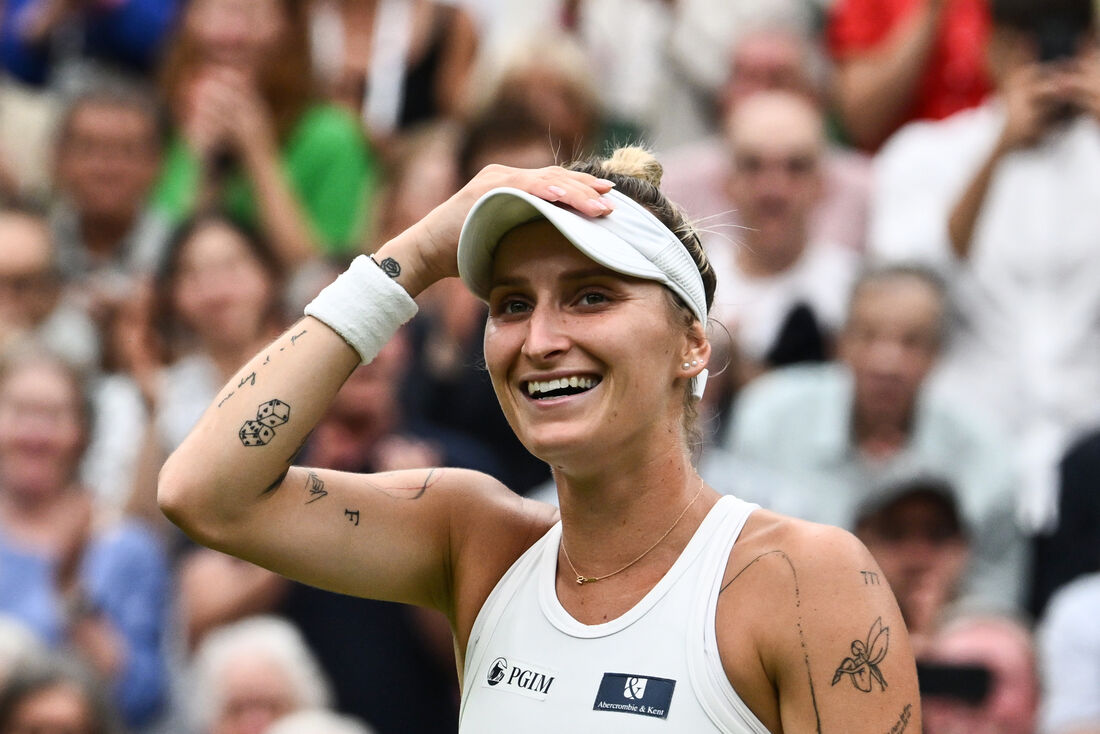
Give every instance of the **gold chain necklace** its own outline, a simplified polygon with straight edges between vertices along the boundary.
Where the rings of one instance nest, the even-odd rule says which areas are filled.
[[[584,576],[578,572],[570,558],[564,542],[564,534],[562,535],[560,543],[564,557],[576,578],[576,583],[580,585],[597,582],[618,574],[634,565],[658,546],[675,528],[700,496],[704,486],[704,481],[701,477],[700,486],[694,496],[684,508],[674,522],[660,538],[638,556],[622,567],[617,570],[602,576],[592,577]]]

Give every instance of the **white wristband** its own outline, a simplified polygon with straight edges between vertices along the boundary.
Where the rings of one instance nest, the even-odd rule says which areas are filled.
[[[323,322],[339,334],[359,354],[363,364],[370,362],[400,327],[417,313],[417,305],[404,288],[387,276],[377,264],[365,255],[359,255],[335,281],[322,290],[314,300],[305,307],[304,313]]]

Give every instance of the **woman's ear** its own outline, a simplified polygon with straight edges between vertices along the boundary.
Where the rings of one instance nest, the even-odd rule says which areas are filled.
[[[711,346],[702,325],[696,321],[690,326],[685,343],[685,347],[681,357],[681,372],[686,377],[695,377],[704,369],[706,369],[711,356]]]

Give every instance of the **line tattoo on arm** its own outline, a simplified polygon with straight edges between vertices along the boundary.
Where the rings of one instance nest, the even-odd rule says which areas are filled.
[[[370,482],[366,482],[367,486],[392,498],[411,501],[420,499],[427,491],[433,485],[438,481],[444,471],[437,468],[432,468],[426,474],[422,483],[406,486],[384,486]]]
[[[861,574],[865,585],[881,585],[878,572],[866,570],[861,570],[860,573]]]
[[[820,713],[816,701],[816,693],[812,674],[808,648],[803,630],[800,593],[797,573],[793,563],[787,553],[781,550],[772,550],[759,555],[747,564],[731,579],[720,588],[719,595],[727,589],[750,568],[766,558],[773,556],[777,557],[784,561],[789,568],[793,579],[796,616],[796,630],[801,649],[808,683],[811,702],[815,718],[815,734],[822,734]]]
[[[908,702],[900,713],[896,722],[886,734],[901,734],[906,731],[912,716],[912,704]]]
[[[345,509],[344,514],[348,521],[352,523],[356,528],[359,524],[360,518],[360,512],[356,510]]]
[[[284,424],[289,420],[291,406],[279,399],[273,399],[259,405],[255,419],[246,420],[238,432],[239,439],[245,447],[265,446],[275,437],[275,428]]]
[[[846,657],[837,668],[834,674],[831,685],[835,685],[847,675],[856,689],[865,692],[872,692],[874,682],[878,683],[880,691],[884,691],[888,685],[879,667],[888,652],[889,636],[889,627],[883,626],[882,618],[878,617],[869,630],[866,641],[856,639],[850,645],[851,657]]]

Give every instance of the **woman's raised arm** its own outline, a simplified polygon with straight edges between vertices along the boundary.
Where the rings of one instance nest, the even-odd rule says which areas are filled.
[[[254,357],[232,377],[180,447],[167,460],[160,473],[158,500],[165,514],[199,542],[313,584],[347,593],[411,602],[450,610],[463,542],[479,527],[514,520],[524,541],[527,523],[521,502],[488,477],[457,470],[430,469],[363,476],[290,467],[295,456],[349,374],[362,362],[371,360],[384,341],[416,310],[411,298],[436,280],[456,274],[457,241],[467,212],[483,193],[497,186],[513,186],[595,215],[609,211],[598,197],[611,187],[607,182],[555,167],[530,171],[490,166],[422,221],[382,247],[375,255],[378,265],[362,257],[306,310],[309,314]],[[502,558],[515,551],[504,541]]]

